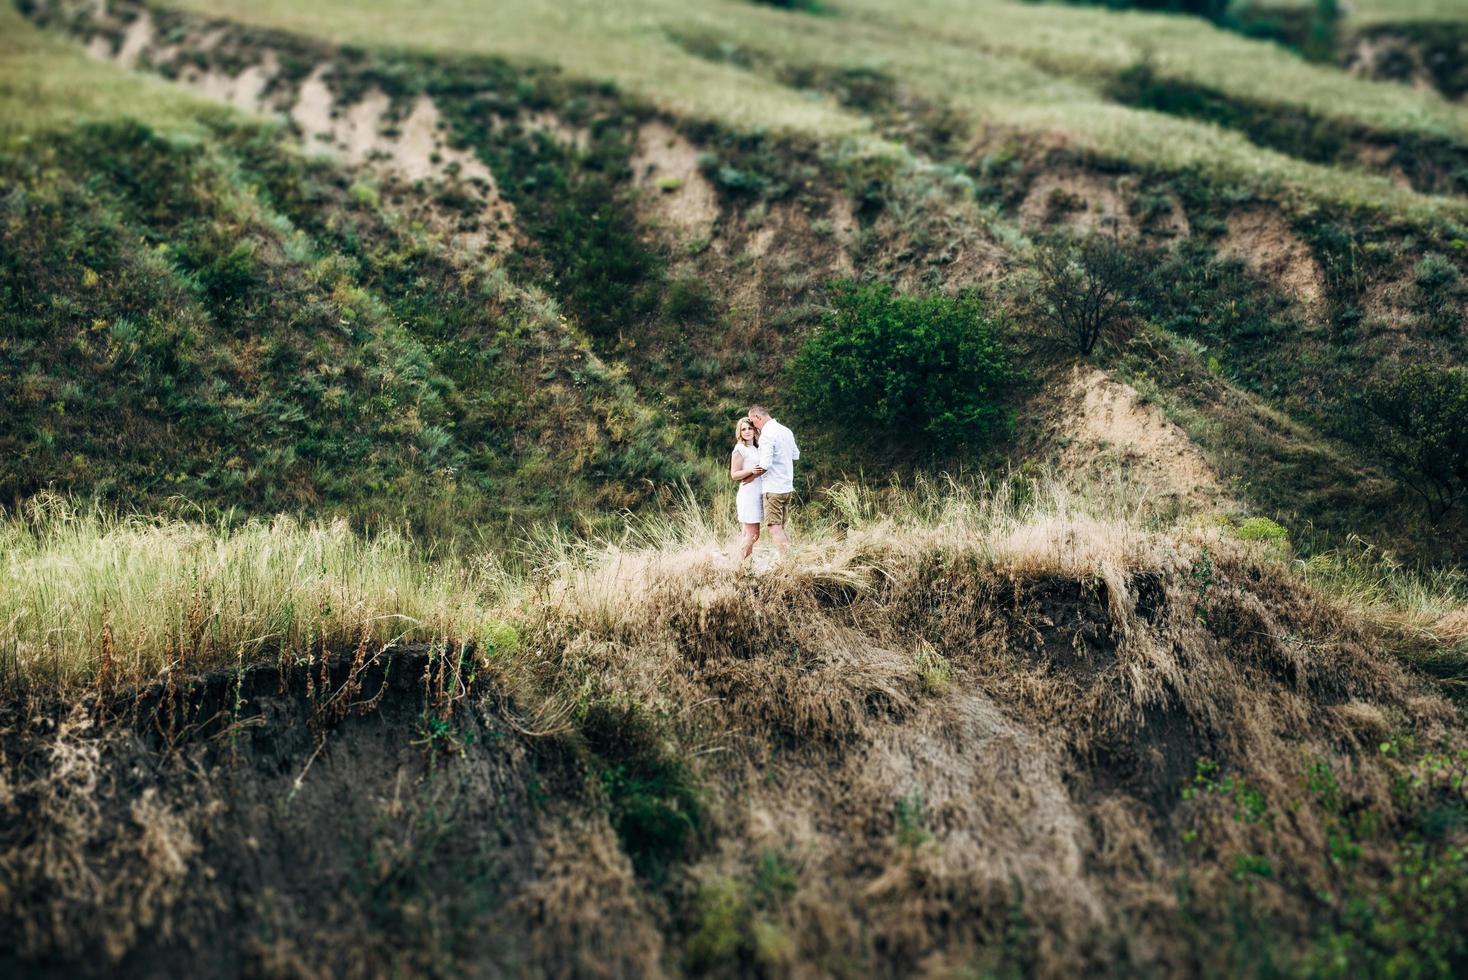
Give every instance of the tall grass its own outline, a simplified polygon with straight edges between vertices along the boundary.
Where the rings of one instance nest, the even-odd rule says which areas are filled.
[[[798,508],[789,528],[795,543],[788,557],[780,557],[768,544],[756,547],[753,572],[858,593],[884,580],[903,579],[932,559],[963,558],[996,577],[1067,576],[1088,579],[1100,576],[1119,583],[1135,570],[1175,568],[1187,546],[1180,537],[1193,534],[1218,537],[1218,528],[1189,530],[1155,516],[1148,495],[1120,484],[1076,489],[1049,472],[991,478],[920,478],[911,484],[874,487],[842,482],[826,488]],[[699,604],[710,583],[749,572],[736,563],[732,502],[689,499],[670,512],[632,517],[622,535],[593,538],[546,537],[542,542],[533,574],[544,584],[537,616],[547,620],[561,619],[590,630],[631,631],[664,615],[668,602]]]
[[[1319,555],[1297,565],[1304,580],[1380,628],[1398,656],[1440,679],[1458,699],[1468,698],[1468,576],[1462,568],[1412,568],[1404,565],[1354,537],[1347,548]]]
[[[305,524],[284,516],[235,526],[112,515],[98,509],[81,509],[47,496],[0,524],[0,663],[5,683],[72,689],[88,683],[141,683],[174,669],[194,672],[278,653],[299,654],[369,642],[375,644],[436,638],[479,641],[496,629],[495,604],[503,578],[491,562],[430,562],[406,535],[390,530],[363,537],[342,521]]]
[[[990,478],[922,478],[910,484],[872,487],[840,482],[821,491],[799,509],[791,525],[796,544],[788,558],[761,544],[751,570],[736,562],[732,494],[684,498],[676,508],[626,518],[619,532],[577,536],[555,527],[536,531],[507,557],[435,557],[401,530],[356,533],[343,521],[307,523],[285,516],[236,524],[109,514],[46,495],[0,521],[0,686],[75,691],[89,685],[140,684],[174,670],[190,673],[267,658],[308,656],[357,646],[443,639],[501,648],[515,633],[505,625],[626,629],[657,620],[667,602],[699,604],[699,593],[727,576],[772,575],[859,593],[883,580],[907,579],[933,559],[959,558],[995,578],[1064,577],[1108,580],[1121,594],[1130,575],[1146,570],[1167,577],[1191,566],[1204,551],[1244,553],[1249,561],[1273,565],[1399,640],[1400,651],[1442,676],[1468,674],[1468,583],[1460,572],[1412,572],[1367,554],[1295,561],[1274,543],[1241,541],[1228,520],[1181,516],[1127,481],[1076,486],[1045,471]]]
[[[555,598],[542,617],[569,601],[582,621],[588,611],[615,620],[645,614],[640,598],[654,578],[677,586],[691,574],[734,568],[731,494],[701,499],[687,493],[680,506],[651,516],[628,517],[619,533],[576,537],[556,527],[534,531],[510,560],[520,571],[511,574],[499,557],[434,557],[401,530],[356,533],[345,521],[305,522],[284,516],[238,524],[120,515],[43,495],[0,522],[0,685],[75,690],[90,684],[141,684],[170,671],[196,672],[276,656],[300,656],[357,645],[447,639],[484,644],[505,636],[503,622],[528,614],[523,597],[539,589]],[[1017,573],[1052,571],[1091,575],[1105,564],[1132,567],[1162,560],[1165,540],[1146,528],[1146,495],[1123,492],[1081,494],[1048,477],[969,481],[924,479],[910,486],[875,488],[840,483],[819,494],[795,524],[799,544],[788,567],[858,587],[880,566],[909,562],[936,550],[959,549]],[[760,568],[772,562],[774,551],[761,551]]]

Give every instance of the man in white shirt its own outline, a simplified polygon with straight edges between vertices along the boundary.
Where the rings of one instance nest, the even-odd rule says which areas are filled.
[[[785,528],[793,496],[794,462],[799,459],[800,454],[792,431],[771,417],[763,406],[755,405],[750,407],[747,414],[759,432],[759,461],[755,475],[764,477],[763,499],[765,523],[771,536],[783,554],[788,551],[789,541]]]

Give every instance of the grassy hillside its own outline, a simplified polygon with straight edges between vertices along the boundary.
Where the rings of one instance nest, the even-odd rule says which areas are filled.
[[[1459,206],[1402,194],[1388,181],[1350,173],[1327,174],[1255,146],[1242,136],[1117,106],[1098,91],[1098,84],[1148,56],[1182,79],[1217,88],[1232,98],[1257,99],[1285,109],[1315,112],[1375,130],[1441,137],[1460,144],[1468,127],[1468,112],[1433,96],[1351,78],[1303,63],[1286,52],[1181,18],[1110,13],[991,0],[929,0],[915,4],[847,4],[822,17],[736,0],[707,0],[693,5],[646,0],[585,8],[545,17],[539,4],[435,6],[431,17],[409,4],[380,2],[313,6],[308,12],[288,4],[186,5],[186,9],[299,31],[346,43],[369,44],[386,36],[418,48],[546,58],[581,77],[613,80],[628,93],[677,115],[714,120],[734,128],[797,132],[825,139],[860,138],[867,127],[859,117],[726,65],[709,66],[679,46],[680,38],[706,36],[796,62],[837,69],[864,66],[879,69],[929,98],[951,103],[965,114],[970,133],[987,126],[1060,131],[1083,148],[1144,166],[1201,166],[1237,180],[1304,187],[1321,198],[1385,204],[1395,209],[1426,213]]]
[[[197,131],[199,114],[208,108],[209,102],[147,75],[131,75],[81,57],[74,44],[62,36],[43,33],[30,26],[13,4],[0,7],[0,93],[5,110],[0,115],[0,129],[7,151],[37,133],[61,128],[72,122],[114,121],[121,116],[130,116],[162,126]]]
[[[7,701],[1,710],[0,935],[14,976],[61,963],[82,975],[136,976],[186,963],[211,974],[457,974],[470,969],[710,975],[996,970],[1023,975],[1103,971],[1246,976],[1261,972],[1450,975],[1464,965],[1463,753],[1458,709],[1383,650],[1443,652],[1464,641],[1461,581],[1376,576],[1335,562],[1291,563],[1287,545],[1258,525],[1141,528],[1127,494],[1081,498],[1057,483],[1034,479],[979,487],[937,483],[907,494],[832,488],[828,519],[804,522],[802,557],[769,575],[736,574],[722,550],[725,500],[605,541],[544,541],[526,578],[484,564],[442,563],[430,571],[400,535],[361,540],[342,527],[254,523],[232,528],[36,509],[0,529]],[[164,665],[160,684],[133,687]]]
[[[735,413],[788,389],[784,365],[821,321],[835,280],[856,275],[920,292],[984,288],[1028,370],[1023,396],[1048,418],[1069,360],[1046,333],[1031,266],[1036,242],[1063,230],[1114,227],[1131,264],[1160,270],[1160,285],[1130,297],[1134,321],[1091,355],[1182,424],[1235,495],[1325,547],[1365,533],[1383,547],[1440,560],[1457,554],[1462,519],[1430,528],[1358,425],[1355,399],[1366,378],[1410,363],[1462,363],[1465,253],[1458,195],[1409,192],[1396,185],[1419,180],[1451,191],[1458,109],[1440,99],[1310,65],[1275,47],[1200,26],[1195,59],[1141,58],[1142,41],[1175,38],[1186,18],[989,4],[794,12],[739,2],[698,6],[697,24],[657,5],[604,8],[598,28],[635,46],[668,45],[716,74],[691,73],[678,90],[655,91],[629,60],[528,69],[468,50],[514,53],[564,25],[511,9],[497,31],[452,49],[440,32],[469,10],[421,20],[403,37],[437,53],[361,47],[118,2],[100,19],[91,8],[27,7],[34,18],[75,31],[95,55],[146,68],[252,109],[285,114],[309,147],[334,146],[335,160],[296,153],[285,129],[198,107],[146,131],[119,124],[30,140],[12,153],[21,221],[9,275],[32,337],[12,354],[12,379],[25,422],[7,481],[12,499],[49,485],[123,499],[186,498],[266,512],[285,507],[408,519],[457,531],[549,516],[567,520],[649,502],[716,466]],[[1101,108],[1190,154],[1220,138],[1251,155],[1275,144],[1312,158],[1294,183],[1237,174],[1228,152],[1186,165],[1081,139]],[[87,184],[87,253],[60,249],[58,227],[83,222],[76,212],[42,213],[47,181],[78,185],[81,161],[96,156],[104,176]],[[809,429],[818,480],[874,465],[851,431]],[[55,58],[48,78],[104,72],[40,36],[9,61],[18,80]],[[379,4],[355,20],[315,9],[311,28],[333,37],[386,31],[398,8]],[[1303,79],[1266,101],[1226,74],[1241,66]],[[983,122],[1023,102],[1075,116],[1078,126]],[[822,123],[754,102],[769,125],[752,131],[736,104],[748,97],[829,112]],[[47,82],[58,121],[100,111]],[[130,174],[136,167],[170,175],[173,197]],[[1054,453],[1021,424],[1013,451]],[[1059,35],[1045,45],[1017,28],[1023,16]],[[58,367],[65,344],[93,358],[89,368]],[[139,333],[128,304],[168,320]],[[196,453],[174,438],[170,419],[187,418]],[[993,462],[988,446],[934,464]],[[593,68],[625,82],[624,91],[581,80]],[[47,117],[14,111],[15,133]],[[1341,197],[1359,179],[1385,192]],[[799,45],[769,26],[800,23]],[[211,189],[205,197],[176,193],[186,180]],[[1369,165],[1393,170],[1396,184],[1362,173]],[[246,15],[283,24],[267,5]]]
[[[0,974],[88,975],[1453,976],[1468,970],[1466,514],[1429,520],[1360,418],[1362,392],[1400,368],[1468,361],[1468,117],[1461,103],[1347,64],[1386,4],[1351,8],[1334,51],[1301,53],[1190,17],[995,0],[779,4],[727,0],[81,3],[0,5],[0,784]],[[729,553],[733,487],[720,473],[733,421],[751,401],[770,402],[804,447],[793,555],[737,566]],[[1122,315],[1085,354],[1056,321],[1052,258],[1080,239],[1119,277]]]
[[[1349,5],[1347,12],[1348,22],[1352,24],[1405,23],[1416,21],[1433,21],[1445,23],[1458,22],[1468,19],[1462,6],[1451,0],[1357,0]]]
[[[466,30],[484,13],[467,7],[411,19],[390,3],[355,9],[247,7],[240,16],[269,30],[115,3],[108,19],[46,7],[35,14],[72,27],[95,50],[290,119],[312,147],[325,138],[341,155],[306,168],[337,190],[300,192],[289,168],[260,164],[269,207],[363,265],[361,279],[409,329],[463,338],[469,307],[443,318],[403,290],[415,281],[445,283],[454,254],[491,246],[500,270],[551,295],[612,375],[626,366],[624,396],[658,408],[634,429],[677,450],[639,448],[622,462],[586,463],[601,447],[565,449],[604,489],[572,496],[595,509],[649,500],[637,487],[666,486],[692,473],[677,456],[719,457],[734,412],[787,386],[761,365],[786,362],[819,322],[833,281],[857,274],[921,291],[981,286],[1015,315],[1013,336],[1040,387],[1060,368],[1032,299],[1033,240],[1064,228],[1115,224],[1140,263],[1164,268],[1173,287],[1135,298],[1142,330],[1101,348],[1095,358],[1153,396],[1200,444],[1236,494],[1323,544],[1381,530],[1392,549],[1451,555],[1458,530],[1429,532],[1355,431],[1351,401],[1363,375],[1409,361],[1452,363],[1463,358],[1461,198],[1399,185],[1453,191],[1461,110],[1438,98],[1307,64],[1282,49],[1175,17],[1001,4],[846,7],[817,16],[734,1],[684,9],[645,4],[610,5],[565,24],[510,5],[484,33]],[[470,442],[448,466],[524,517],[551,512],[541,461],[518,475],[525,439],[498,468]],[[427,280],[382,267],[392,249],[359,244],[358,212],[394,228],[423,226],[445,254]],[[394,162],[425,103],[441,124],[435,150],[412,173],[433,173],[426,197]],[[460,345],[452,357],[428,355],[451,382],[483,401],[499,376],[466,374],[476,354]],[[846,434],[805,430],[826,445],[812,476],[868,467]],[[538,461],[552,444],[596,445],[593,429],[574,422],[539,438]],[[520,70],[496,56],[525,57],[530,49],[565,52],[563,69]],[[498,407],[477,409],[506,421],[528,395],[517,368]],[[428,424],[454,447],[467,430],[447,417]],[[577,371],[554,403],[584,403]],[[1294,78],[1265,97],[1249,78]],[[496,201],[498,232],[476,201]],[[389,34],[415,52],[371,45]],[[273,498],[315,506],[311,491]],[[311,31],[315,36],[272,34],[275,25]],[[1103,119],[1122,137],[1093,138]],[[324,38],[365,44],[335,49]],[[517,499],[539,485],[535,504]]]
[[[551,299],[516,285],[502,264],[456,260],[441,229],[455,202],[450,186],[425,210],[394,206],[394,189],[356,180],[334,164],[303,157],[280,126],[244,120],[151,81],[106,70],[124,84],[104,101],[72,93],[104,89],[97,67],[6,11],[7,26],[34,40],[5,60],[9,152],[0,162],[7,194],[0,288],[5,295],[2,385],[13,423],[5,428],[4,493],[11,502],[48,487],[80,489],[136,504],[178,496],[198,504],[251,511],[334,510],[368,521],[406,520],[445,536],[553,515],[604,512],[655,496],[697,473],[615,371],[602,365]],[[29,79],[70,78],[82,87],[43,81],[33,93]],[[123,106],[148,105],[141,120]]]

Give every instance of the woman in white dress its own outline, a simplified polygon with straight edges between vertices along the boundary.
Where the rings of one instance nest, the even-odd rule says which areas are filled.
[[[741,559],[748,559],[759,537],[763,516],[763,477],[754,475],[754,471],[759,462],[758,431],[749,417],[743,417],[736,423],[736,444],[730,457],[730,478],[740,483],[736,500],[737,516],[743,527],[741,542]]]

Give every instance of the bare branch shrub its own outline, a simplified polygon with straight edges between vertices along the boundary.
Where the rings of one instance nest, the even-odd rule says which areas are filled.
[[[1036,266],[1040,281],[1038,295],[1046,319],[1071,342],[1082,355],[1089,354],[1103,336],[1124,322],[1130,313],[1132,300],[1148,284],[1147,264],[1131,254],[1115,235],[1092,233],[1081,237],[1063,236],[1052,238],[1040,246]]]
[[[1424,502],[1429,518],[1436,524],[1468,494],[1468,369],[1416,364],[1390,375],[1379,377],[1369,384],[1359,404],[1363,442],[1373,446],[1395,476]]]

